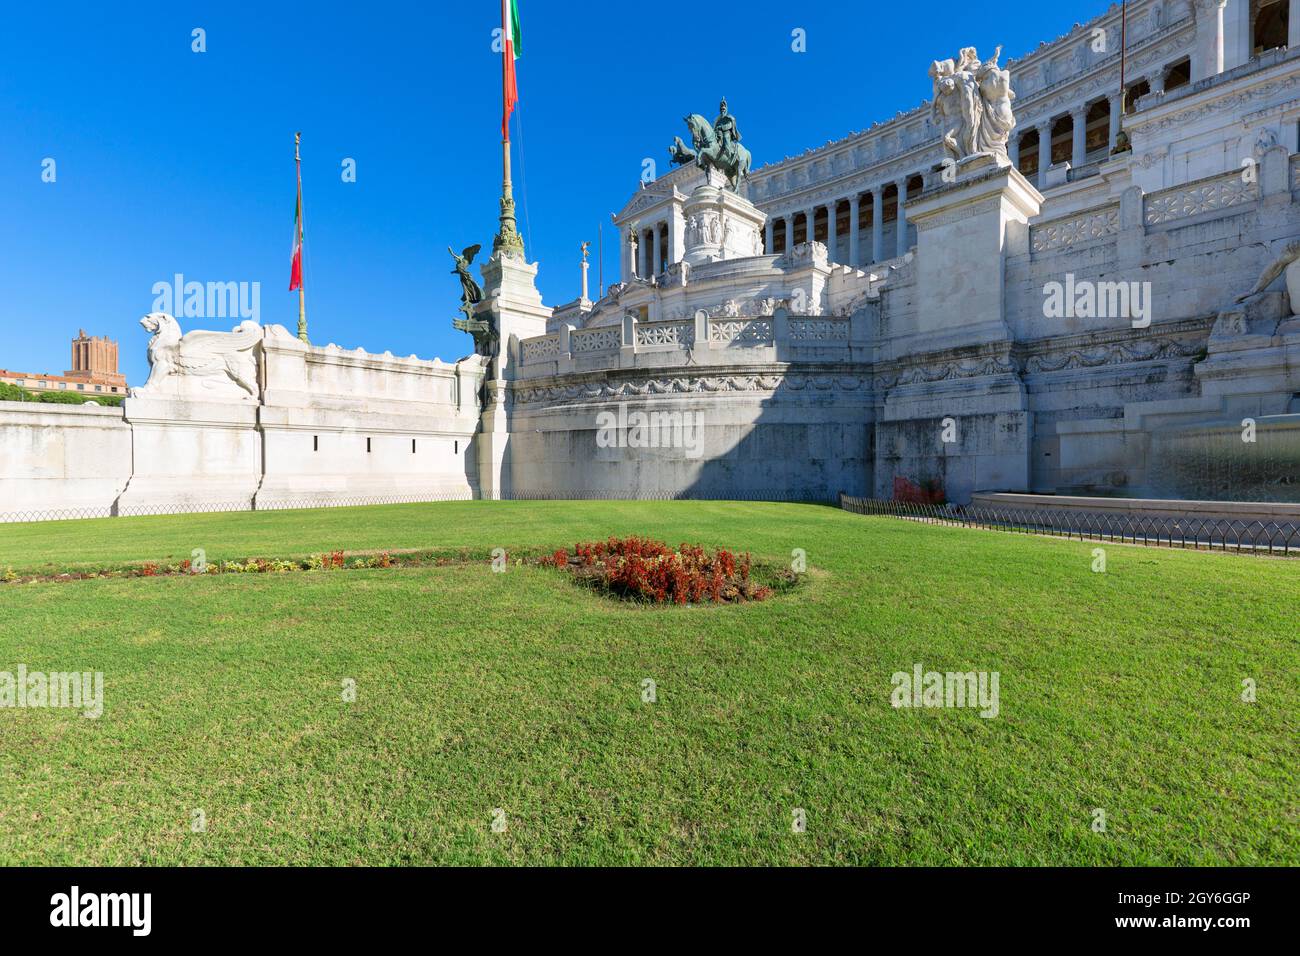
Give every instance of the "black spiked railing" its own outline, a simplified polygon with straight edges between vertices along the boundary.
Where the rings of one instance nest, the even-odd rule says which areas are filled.
[[[1021,509],[908,503],[840,495],[840,508],[857,514],[893,517],[928,523],[1062,537],[1084,541],[1105,541],[1140,545],[1293,557],[1300,556],[1300,523],[1207,517],[1163,517],[1112,512],[1056,509]]]

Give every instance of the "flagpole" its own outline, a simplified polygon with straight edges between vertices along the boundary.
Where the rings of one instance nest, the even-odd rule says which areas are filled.
[[[295,159],[297,179],[298,227],[298,238],[300,262],[305,252],[302,245],[303,229],[301,170],[300,145],[301,132],[295,132]],[[299,301],[299,311],[297,335],[304,342],[308,342],[308,330],[305,312],[305,293],[302,275],[303,270],[300,263],[300,274],[298,283]]]
[[[1128,134],[1123,128],[1124,118],[1127,106],[1126,75],[1126,40],[1127,0],[1123,0],[1121,15],[1121,48],[1119,114],[1115,145],[1112,151],[1112,155],[1130,152],[1132,148]]]
[[[511,152],[508,126],[510,103],[508,97],[508,90],[511,83],[513,70],[512,28],[509,6],[512,0],[502,0],[502,41],[503,120],[502,133],[503,167],[503,184],[500,202],[500,227],[493,244],[494,253],[505,253],[521,260],[525,258],[522,237],[518,234],[512,188],[511,167]]]

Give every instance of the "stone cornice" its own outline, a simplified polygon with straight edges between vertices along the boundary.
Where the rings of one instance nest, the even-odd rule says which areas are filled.
[[[1262,68],[1254,61],[1236,70],[1197,83],[1186,91],[1180,89],[1176,97],[1151,103],[1124,123],[1131,135],[1147,135],[1185,124],[1206,115],[1227,109],[1238,110],[1252,101],[1282,90],[1295,89],[1300,83],[1300,76],[1294,70],[1295,62],[1300,59],[1300,50],[1295,50]]]

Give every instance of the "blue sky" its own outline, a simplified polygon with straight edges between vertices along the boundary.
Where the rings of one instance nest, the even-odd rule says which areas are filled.
[[[450,329],[459,296],[446,246],[491,245],[500,185],[500,60],[490,49],[500,3],[268,2],[87,4],[9,4],[0,50],[0,368],[59,374],[69,363],[68,342],[79,327],[120,341],[123,370],[134,385],[148,374],[140,316],[151,309],[154,284],[182,272],[188,281],[261,282],[261,320],[295,327],[298,298],[287,291],[294,197],[292,133],[302,130],[308,312],[312,341],[453,360],[471,351],[469,337]],[[1103,2],[1056,4],[1008,0],[992,18],[985,3],[752,2],[718,5],[624,3],[610,0],[520,0],[524,53],[518,64],[523,131],[513,135],[521,228],[547,304],[562,304],[579,294],[578,246],[605,224],[605,281],[619,278],[610,218],[636,189],[644,157],[661,164],[686,112],[712,113],[725,94],[758,165],[779,160],[912,108],[928,97],[928,63],[969,43],[1016,58],[1107,8]],[[792,52],[791,31],[806,30],[807,53]],[[343,158],[356,160],[356,183],[341,181]],[[194,28],[206,30],[206,53],[191,52]],[[182,320],[182,327],[227,327],[234,322]],[[56,182],[41,182],[44,159],[55,160]]]

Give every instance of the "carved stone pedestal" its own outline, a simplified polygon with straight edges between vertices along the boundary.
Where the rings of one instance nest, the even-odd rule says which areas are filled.
[[[544,305],[535,283],[538,266],[509,256],[495,255],[483,266],[484,296],[476,314],[484,318],[488,312],[494,317],[499,337],[498,352],[487,368],[480,428],[474,439],[478,465],[479,491],[482,498],[498,499],[514,490],[511,480],[511,429],[512,407],[510,387],[520,359],[520,340],[545,334],[552,310]]]
[[[960,346],[1011,338],[1007,327],[1004,258],[1028,251],[1028,219],[1038,215],[1044,198],[1006,158],[983,155],[962,160],[955,183],[944,184],[908,204],[907,219],[917,227],[917,286],[924,291],[918,304],[917,331],[925,336],[928,348]]]
[[[685,262],[694,266],[717,260],[753,257],[762,254],[762,238],[767,216],[748,200],[720,185],[712,176],[709,182],[697,187],[683,205],[682,214],[685,225]]]

